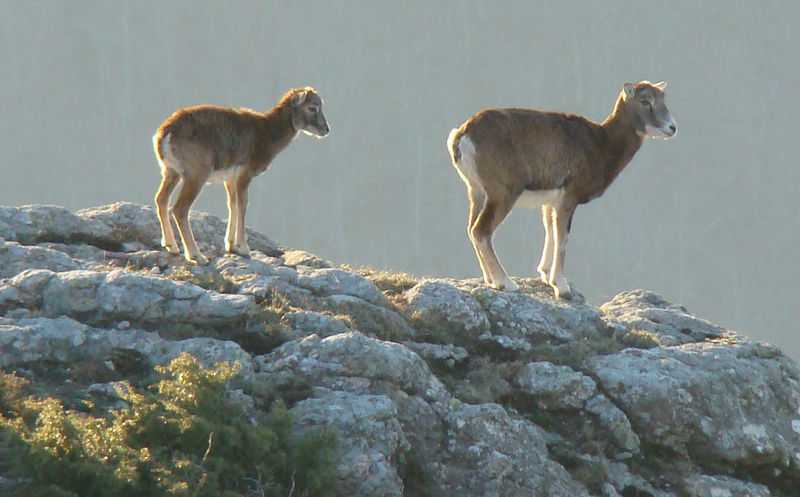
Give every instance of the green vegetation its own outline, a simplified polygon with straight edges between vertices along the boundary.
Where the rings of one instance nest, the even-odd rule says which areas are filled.
[[[205,370],[191,355],[181,355],[167,366],[155,368],[160,378],[147,389],[123,394],[127,408],[113,410],[109,415],[95,417],[83,412],[66,410],[56,398],[36,398],[27,394],[25,381],[8,374],[0,375],[0,453],[13,454],[0,468],[22,482],[16,493],[21,497],[129,497],[193,496],[222,497],[307,495],[322,496],[331,495],[334,477],[334,437],[329,431],[311,431],[300,437],[292,436],[290,416],[281,401],[274,402],[269,413],[252,423],[241,407],[226,400],[226,384],[238,370],[225,362]]]

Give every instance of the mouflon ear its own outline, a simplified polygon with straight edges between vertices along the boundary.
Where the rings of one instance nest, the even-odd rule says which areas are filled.
[[[304,89],[300,91],[299,91],[293,96],[292,101],[292,106],[295,107],[299,107],[306,99],[308,95],[308,91]]]
[[[624,96],[625,94],[625,100],[630,99],[628,98],[633,98],[636,92],[636,84],[632,83],[625,83],[623,86]]]
[[[667,84],[665,81],[659,81],[661,82],[654,83],[653,86],[658,89],[662,91],[666,88]]]

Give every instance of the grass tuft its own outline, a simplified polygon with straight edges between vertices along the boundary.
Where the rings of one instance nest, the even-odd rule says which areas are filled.
[[[356,273],[370,280],[383,292],[389,297],[397,296],[412,288],[418,283],[418,279],[408,273],[400,272],[391,272],[368,267],[354,267],[343,264],[342,268]]]

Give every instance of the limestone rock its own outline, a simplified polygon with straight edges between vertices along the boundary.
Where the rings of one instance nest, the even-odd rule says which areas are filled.
[[[470,338],[476,339],[478,335],[487,330],[490,324],[486,314],[476,299],[468,292],[458,288],[449,282],[441,280],[424,280],[404,294],[407,301],[406,311],[416,325],[435,335],[451,335],[455,340]]]
[[[587,332],[595,332],[600,325],[599,313],[594,309],[586,305],[569,303],[559,300],[541,298],[531,294],[516,292],[502,292],[484,287],[476,290],[475,295],[483,305],[493,325],[493,333],[514,337],[524,338],[534,343],[538,342],[553,341],[561,342],[573,340],[577,334]]]
[[[686,479],[686,486],[687,494],[691,497],[771,497],[772,494],[766,486],[754,483],[737,480],[726,476],[694,475]]]
[[[84,242],[107,250],[120,251],[159,247],[161,235],[157,218],[152,207],[123,202],[82,210],[74,213],[58,206],[36,205],[17,207],[0,207],[0,238],[27,244],[43,242]],[[200,247],[216,257],[224,253],[224,237],[226,222],[215,216],[200,212],[192,212],[190,220]],[[248,242],[251,248],[269,255],[279,255],[283,252],[268,238],[252,230],[248,230]]]
[[[617,294],[611,301],[602,305],[600,309],[605,318],[621,324],[630,331],[636,330],[654,333],[658,338],[660,344],[668,346],[699,341],[720,336],[725,332],[722,328],[707,321],[689,314],[685,308],[670,303],[653,292],[642,290],[635,290]]]
[[[154,326],[169,323],[195,323],[202,326],[240,321],[248,312],[255,311],[252,297],[241,295],[227,295],[205,290],[193,284],[119,270],[108,272],[81,270],[57,273],[47,270],[29,270],[4,283],[0,282],[0,310],[5,306],[18,306],[39,308],[44,316],[55,317],[64,315],[76,317],[94,324],[122,320]]]
[[[335,317],[328,314],[312,311],[291,311],[284,314],[282,320],[288,326],[303,336],[315,334],[323,338],[350,331],[349,325],[344,319]]]
[[[283,263],[287,266],[293,267],[300,266],[305,266],[318,269],[335,267],[332,263],[315,255],[302,250],[287,250],[282,254]]]
[[[96,236],[119,245],[126,243],[137,242],[145,247],[158,248],[161,236],[159,223],[153,208],[125,202],[118,202],[110,205],[81,210],[76,213],[78,217],[86,222]],[[202,250],[209,255],[219,256],[224,254],[224,239],[226,228],[226,221],[204,212],[191,211],[190,220],[195,237]],[[251,249],[272,256],[279,256],[282,252],[275,243],[260,233],[247,229],[248,243]]]
[[[592,379],[566,366],[557,366],[548,362],[537,362],[528,364],[520,370],[516,379],[521,391],[536,398],[540,405],[553,409],[579,409],[583,408],[587,400],[597,395],[596,384]]]
[[[37,361],[53,361],[65,363],[92,358],[104,360],[109,357],[114,349],[131,349],[143,354],[154,364],[165,364],[184,352],[192,355],[208,366],[224,361],[239,364],[241,377],[246,378],[252,376],[253,366],[251,357],[236,342],[199,337],[176,341],[164,340],[156,333],[133,329],[121,330],[107,330],[91,327],[66,317],[52,318],[36,318],[16,320],[0,317],[0,367],[4,368]]]
[[[324,427],[334,430],[339,441],[337,466],[339,478],[337,490],[340,494],[357,497],[388,496],[402,497],[404,487],[398,471],[400,459],[409,446],[397,417],[397,410],[391,399],[382,395],[358,395],[346,392],[321,390],[315,397],[301,401],[291,410],[296,428],[301,429]]]
[[[315,294],[324,296],[337,295],[346,295],[359,298],[372,304],[382,306],[388,303],[386,298],[371,281],[358,274],[334,268],[308,269],[301,267],[298,271],[297,286],[309,290]]]
[[[644,350],[628,349],[617,354],[595,357],[589,361],[588,367],[603,389],[629,416],[636,433],[646,442],[704,462],[735,468],[771,465],[796,477],[800,476],[800,372],[795,364],[773,347],[757,344],[736,336],[729,336],[726,340]]]
[[[538,408],[560,412],[567,410],[581,410],[595,416],[601,426],[608,431],[612,443],[620,449],[635,454],[639,452],[640,440],[632,428],[627,416],[603,394],[598,391],[595,381],[591,378],[566,366],[559,366],[546,362],[536,362],[528,364],[519,371],[516,377],[516,382],[522,395],[530,396],[535,402]]]
[[[80,263],[64,253],[43,247],[21,245],[15,242],[7,242],[0,240],[0,279],[10,278],[27,269],[46,269],[56,272],[75,270],[81,267]]]
[[[447,419],[448,430],[447,451],[449,460],[443,475],[449,495],[461,495],[499,497],[520,497],[534,495],[553,497],[580,497],[589,495],[584,487],[571,478],[564,468],[548,458],[544,435],[541,430],[528,421],[512,418],[501,406],[494,404],[471,405],[463,404],[449,413]]]
[[[406,341],[402,343],[407,347],[416,353],[430,364],[431,362],[444,365],[451,368],[467,359],[470,355],[465,348],[449,344],[444,345],[421,342]]]
[[[449,398],[447,391],[419,356],[401,344],[378,340],[355,331],[336,335],[323,339],[313,334],[303,340],[288,342],[268,355],[256,357],[255,361],[259,372],[266,376],[294,375],[303,377],[313,384],[333,389],[349,389],[357,393],[366,393],[370,382],[385,382],[408,393],[421,396],[432,401],[442,401]]]
[[[74,212],[55,206],[0,207],[0,369],[27,377],[37,389],[52,388],[36,368],[62,368],[72,387],[110,402],[152,364],[164,364],[185,351],[209,366],[221,361],[239,363],[240,371],[227,395],[255,422],[257,413],[279,396],[290,406],[297,432],[323,426],[338,433],[336,494],[358,496],[421,495],[508,496],[793,497],[800,486],[800,369],[773,346],[756,343],[695,316],[650,291],[623,292],[598,309],[586,304],[578,293],[572,301],[554,300],[551,289],[537,280],[518,278],[519,292],[494,291],[477,280],[376,278],[385,292],[359,273],[302,251],[283,251],[266,237],[250,231],[251,258],[222,255],[225,221],[197,211],[191,219],[202,249],[215,259],[205,267],[192,266],[158,248],[161,230],[151,207],[120,203]],[[0,487],[12,480],[0,473]]]
[[[28,205],[19,207],[10,207],[0,206],[0,237],[10,241],[17,241],[24,244],[31,244],[52,241],[94,241],[98,240],[92,231],[91,226],[76,214],[62,207],[49,205]]]

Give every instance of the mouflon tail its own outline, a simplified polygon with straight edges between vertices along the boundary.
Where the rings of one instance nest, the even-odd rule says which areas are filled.
[[[448,151],[454,164],[459,162],[461,158],[461,153],[459,148],[459,144],[464,132],[459,128],[453,128],[448,136],[447,143]]]
[[[164,160],[163,145],[163,139],[166,133],[164,132],[163,128],[159,128],[153,136],[152,139],[154,151],[157,158],[159,162],[163,162]]]

